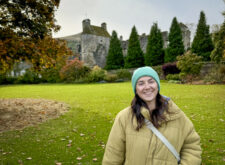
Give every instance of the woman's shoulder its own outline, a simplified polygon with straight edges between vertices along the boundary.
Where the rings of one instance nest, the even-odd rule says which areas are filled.
[[[131,106],[129,106],[125,108],[119,112],[116,116],[116,118],[122,120],[126,120],[132,116],[132,110]]]
[[[120,111],[117,115],[118,116],[126,116],[132,113],[132,109],[131,106],[129,106],[125,108]]]
[[[167,114],[167,118],[169,118],[169,120],[176,120],[176,119],[181,121],[181,124],[182,122],[185,126],[187,124],[191,126],[193,125],[191,121],[183,111],[170,99],[168,102],[168,108],[169,114]]]

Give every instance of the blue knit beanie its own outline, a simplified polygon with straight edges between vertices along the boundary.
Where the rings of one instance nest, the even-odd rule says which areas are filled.
[[[134,93],[136,93],[136,84],[139,78],[140,79],[141,77],[148,76],[149,76],[153,78],[157,83],[158,87],[158,91],[160,91],[160,81],[159,77],[157,73],[153,68],[146,66],[145,67],[141,67],[135,70],[132,76],[132,85]]]

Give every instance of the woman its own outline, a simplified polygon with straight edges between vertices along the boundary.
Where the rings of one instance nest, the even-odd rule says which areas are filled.
[[[145,124],[145,119],[150,120],[153,124],[172,145],[180,155],[180,164],[185,165],[201,165],[201,156],[200,137],[196,132],[191,121],[186,116],[170,98],[160,95],[160,81],[157,72],[150,67],[141,67],[134,71],[132,78],[132,86],[135,95],[130,107],[127,108],[118,113],[115,120],[109,136],[104,155],[102,164],[105,165],[173,165],[178,164],[177,160],[167,147]]]

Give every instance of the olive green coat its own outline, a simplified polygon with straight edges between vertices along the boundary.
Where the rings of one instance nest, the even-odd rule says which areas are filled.
[[[153,134],[145,125],[138,131],[135,130],[137,123],[135,117],[132,124],[132,112],[130,107],[129,107],[119,112],[115,120],[109,136],[104,155],[102,165],[176,165],[177,161],[173,154],[172,154],[160,139]],[[200,137],[196,132],[194,128],[192,123],[186,116],[177,106],[174,102],[170,100],[169,103],[169,111],[173,113],[165,113],[167,119],[167,123],[163,123],[159,130],[175,148],[180,155],[181,159],[181,165],[201,165],[201,156]],[[148,110],[142,107],[141,112],[144,117],[148,119],[150,118]]]

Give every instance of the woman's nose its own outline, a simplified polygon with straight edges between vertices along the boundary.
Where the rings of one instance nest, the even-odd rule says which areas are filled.
[[[152,88],[150,87],[152,86],[148,83],[146,83],[144,87],[146,89]]]

